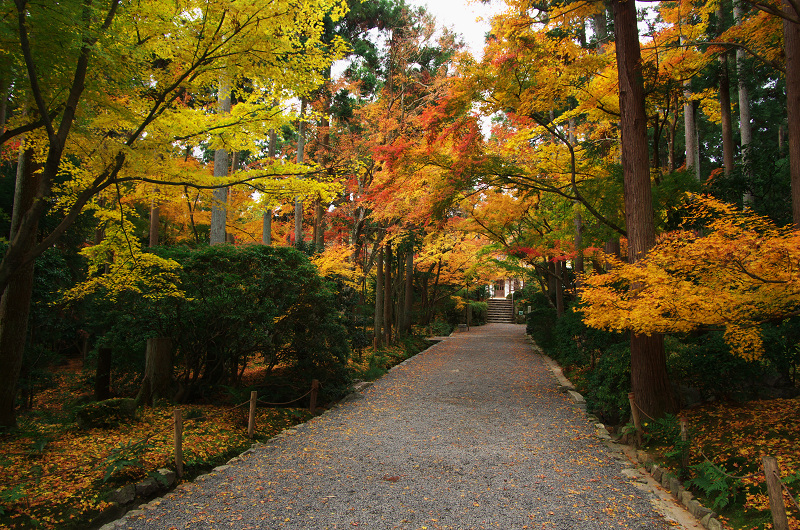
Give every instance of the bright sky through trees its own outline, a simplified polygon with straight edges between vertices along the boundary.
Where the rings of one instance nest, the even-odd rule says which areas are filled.
[[[465,0],[409,0],[408,4],[424,7],[435,16],[439,24],[453,29],[456,33],[461,34],[468,47],[476,59],[481,59],[483,52],[484,37],[490,28],[491,16],[500,11],[505,3],[493,0],[486,4],[477,1]]]

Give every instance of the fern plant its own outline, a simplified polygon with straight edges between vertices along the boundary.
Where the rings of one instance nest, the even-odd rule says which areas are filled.
[[[695,477],[688,481],[689,485],[696,488],[701,491],[703,495],[711,501],[713,509],[720,510],[726,506],[736,498],[740,484],[740,480],[729,475],[724,468],[716,466],[707,460],[689,467],[695,472]]]

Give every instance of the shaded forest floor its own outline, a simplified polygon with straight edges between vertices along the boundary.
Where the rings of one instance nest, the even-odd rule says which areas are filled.
[[[77,407],[88,400],[94,385],[94,371],[84,370],[80,360],[71,359],[56,369],[48,388],[36,394],[29,409],[19,411],[18,430],[0,436],[0,528],[32,528],[85,529],[90,521],[110,505],[105,499],[112,490],[154,475],[158,468],[174,469],[173,444],[173,405],[165,404],[140,410],[136,421],[126,422],[107,428],[80,429],[74,420]],[[256,408],[254,440],[247,437],[248,406],[234,408],[247,393],[229,389],[229,395],[213,400],[223,404],[191,404],[182,406],[184,421],[183,445],[184,481],[190,480],[241,453],[255,442],[267,440],[283,430],[306,421],[312,417],[306,408]],[[425,349],[432,343],[418,336],[374,352],[370,347],[357,353],[348,367],[354,378],[374,381],[391,367]],[[114,395],[134,396],[139,384],[136,378],[117,377],[113,379]],[[254,363],[243,375],[240,386],[244,387],[264,380],[265,368]]]
[[[37,395],[30,411],[23,411],[19,419],[19,430],[0,437],[0,528],[86,528],[89,521],[109,505],[104,499],[112,489],[147,478],[160,468],[174,468],[173,447],[173,405],[164,405],[140,409],[137,421],[127,422],[108,428],[79,429],[74,420],[74,405],[91,388],[88,374],[67,367],[56,374],[53,386]],[[241,453],[255,441],[264,440],[311,417],[307,409],[257,407],[254,440],[247,437],[248,408],[202,404],[182,406],[185,420],[183,438],[184,480],[189,480]]]
[[[788,490],[783,493],[790,529],[800,529],[800,510],[796,506],[800,499],[800,398],[751,401],[746,403],[716,402],[685,410],[681,414],[688,423],[688,441],[682,442],[679,421],[674,415],[644,424],[646,432],[645,443],[660,456],[660,460],[687,482],[704,505],[720,513],[726,527],[744,530],[764,530],[772,528],[769,500],[761,460],[764,455],[774,456],[778,461],[781,471],[781,478]]]

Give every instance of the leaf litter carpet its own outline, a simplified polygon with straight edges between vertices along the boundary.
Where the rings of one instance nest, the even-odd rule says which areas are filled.
[[[229,466],[182,487],[138,513],[134,512],[112,525],[117,528],[144,529],[409,529],[665,529],[671,526],[654,511],[647,495],[621,475],[622,461],[595,435],[593,425],[558,387],[542,359],[533,352],[524,335],[524,325],[492,324],[457,334],[400,365],[361,394],[292,431],[259,445]]]

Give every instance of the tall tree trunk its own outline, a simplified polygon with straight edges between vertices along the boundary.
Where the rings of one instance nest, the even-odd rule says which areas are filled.
[[[381,247],[378,251],[376,263],[375,307],[374,318],[374,330],[373,347],[376,348],[383,346],[384,299],[384,280],[383,257],[383,248]]]
[[[112,358],[112,349],[107,347],[98,348],[98,354],[95,381],[95,400],[100,401],[110,399],[111,364]]]
[[[788,134],[793,222],[795,229],[800,229],[800,25],[784,19],[783,26],[786,63],[786,85],[788,120]],[[797,16],[789,0],[783,0],[783,10],[793,16]]]
[[[268,208],[263,212],[262,227],[262,244],[267,246],[271,245],[272,237],[272,222],[273,212],[272,208]],[[269,138],[268,157],[274,161],[276,150],[277,135],[275,129],[270,129],[269,134]]]
[[[692,98],[691,81],[687,80],[684,84],[684,96],[687,100],[684,106],[684,124],[686,167],[688,169],[693,169],[696,179],[700,182],[699,149],[697,134],[695,102],[689,98]]]
[[[214,245],[226,243],[226,224],[228,189],[227,187],[214,189],[211,215],[210,236],[210,244]],[[223,77],[219,82],[218,105],[219,113],[223,115],[231,113],[231,98],[230,87],[227,80]],[[229,169],[229,152],[225,149],[220,148],[215,150],[214,161],[214,177],[227,177]]]
[[[752,139],[752,133],[749,90],[745,81],[745,61],[746,53],[742,48],[737,48],[736,53],[736,64],[738,83],[739,115],[739,125],[741,148],[741,161],[743,168],[746,181],[749,185],[752,181],[752,169],[750,165],[750,146]],[[740,25],[742,21],[743,12],[742,7],[742,0],[733,0],[733,9],[735,24]],[[751,190],[746,190],[743,195],[743,205],[753,205],[753,196]]]
[[[21,369],[26,341],[34,275],[34,263],[30,262],[17,269],[11,276],[11,280],[0,298],[0,368],[0,427],[16,427],[15,401],[19,376]],[[23,216],[34,204],[40,178],[36,176],[33,160],[33,151],[23,147],[18,158],[14,204],[12,218],[10,240],[14,237]],[[23,252],[28,252],[37,242],[33,239],[26,242]],[[35,226],[34,233],[39,228]]]
[[[314,244],[317,250],[321,253],[324,249],[325,219],[325,210],[323,206],[321,197],[317,197],[315,205],[314,240]]]
[[[414,258],[413,247],[406,252],[405,273],[405,283],[404,312],[403,332],[407,335],[411,335],[412,323],[413,291],[414,265]]]
[[[563,316],[565,311],[564,296],[564,284],[563,279],[565,267],[563,261],[559,261],[554,264],[554,270],[556,275],[555,280],[555,294],[557,315],[559,318]]]
[[[734,152],[735,148],[734,144],[730,96],[730,84],[728,66],[728,51],[720,53],[718,60],[719,64],[719,97],[721,113],[721,120],[723,147],[723,156],[724,172],[725,176],[729,176],[734,167]],[[716,11],[718,28],[717,26],[718,35],[722,35],[725,31],[724,22],[724,12],[721,0]]]
[[[675,136],[677,127],[678,113],[676,104],[676,110],[672,114],[672,118],[669,123],[670,123],[669,130],[668,153],[668,171],[671,172],[675,171]]]
[[[642,69],[635,2],[623,0],[612,0],[618,68],[621,123],[622,162],[624,178],[624,198],[629,260],[631,264],[644,256],[655,243],[654,213],[652,203],[647,144],[647,119],[645,111]],[[655,418],[674,411],[675,405],[666,369],[666,359],[661,335],[650,336],[631,334],[631,383],[637,402],[644,412]]]
[[[384,274],[384,339],[386,345],[392,344],[392,288],[393,286],[391,269],[392,265],[392,248],[391,243],[387,243],[385,247],[384,266],[385,271]]]
[[[576,255],[574,262],[574,266],[576,277],[577,282],[580,275],[584,270],[584,255],[582,245],[582,238],[583,226],[580,208],[581,203],[577,200],[573,200],[573,204],[574,216],[573,220],[574,224],[574,244]],[[575,128],[576,126],[574,117],[569,120],[569,143],[574,146],[576,142]]]
[[[301,99],[301,107],[299,119],[296,161],[300,164],[304,163],[305,137],[305,122],[304,117],[306,106],[306,98]],[[294,222],[294,233],[295,245],[298,246],[304,241],[303,232],[303,198],[298,195],[295,199]]]
[[[149,247],[156,247],[159,243],[159,233],[160,211],[156,197],[151,200],[149,234]],[[157,187],[154,191],[157,195],[159,191]]]
[[[164,337],[146,339],[146,364],[143,382],[136,399],[137,405],[153,405],[156,400],[171,399],[172,374],[173,364],[171,339]]]

